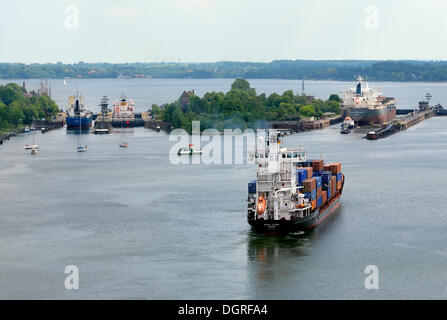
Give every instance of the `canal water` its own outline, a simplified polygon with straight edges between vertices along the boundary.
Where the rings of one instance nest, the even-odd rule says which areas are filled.
[[[32,141],[30,134],[16,137],[0,147],[0,298],[51,299],[289,299],[422,299],[446,297],[447,269],[447,217],[445,206],[447,155],[447,118],[432,118],[408,130],[379,141],[366,141],[359,132],[340,136],[338,126],[286,137],[285,145],[293,148],[302,143],[313,159],[321,156],[328,162],[341,161],[346,182],[340,211],[312,233],[267,238],[253,233],[246,222],[247,183],[256,177],[256,167],[249,165],[172,165],[168,154],[174,144],[166,134],[141,128],[119,131],[106,136],[81,135],[81,143],[88,145],[87,153],[75,152],[78,136],[61,129],[34,136],[41,149],[35,157],[24,151],[23,145]],[[79,267],[79,290],[65,290],[65,268],[68,264]],[[379,271],[379,290],[365,290],[365,267],[376,265]],[[129,141],[129,149],[121,149],[118,145],[121,140]]]

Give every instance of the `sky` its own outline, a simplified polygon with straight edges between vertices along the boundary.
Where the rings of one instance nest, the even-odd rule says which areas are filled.
[[[447,0],[238,0],[21,0],[7,1],[1,0],[0,5],[0,62],[42,63],[53,62],[75,63],[80,61],[121,63],[130,62],[193,62],[244,61],[267,62],[280,59],[362,59],[388,59],[447,60]]]

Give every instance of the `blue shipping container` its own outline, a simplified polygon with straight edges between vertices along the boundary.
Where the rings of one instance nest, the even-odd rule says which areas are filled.
[[[322,201],[323,203],[322,198],[323,197],[321,197],[317,199],[317,207],[321,207],[322,205]]]
[[[329,182],[332,177],[332,173],[329,171],[324,171],[321,176],[322,178],[322,182],[326,184],[330,183]]]
[[[302,184],[303,182],[304,181],[308,179],[307,174],[307,170],[303,169],[297,169],[297,180],[298,184]]]
[[[310,199],[311,201],[316,200],[316,191],[314,191],[310,193],[304,193],[306,199]]]
[[[318,176],[314,177],[314,178],[316,181],[316,185],[317,189],[321,188],[322,186],[322,178]]]
[[[257,180],[255,180],[249,183],[248,184],[248,193],[255,194],[256,192],[256,184]]]
[[[342,173],[338,173],[337,176],[337,182],[341,181],[342,175]]]

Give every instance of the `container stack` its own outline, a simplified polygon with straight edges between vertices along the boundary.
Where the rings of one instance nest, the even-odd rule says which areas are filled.
[[[300,163],[300,167],[297,167],[297,185],[303,187],[303,188],[300,192],[304,193],[306,199],[311,201],[313,211],[314,210],[321,207],[327,203],[337,192],[341,190],[342,182],[341,163],[333,163],[325,165],[323,160],[310,160],[306,162]]]
[[[303,184],[304,189],[303,189],[305,197],[311,201],[312,208],[313,210],[317,208],[317,183],[316,179],[312,178],[304,181]]]
[[[336,177],[336,189],[337,191],[341,190],[341,182],[342,178],[341,167],[341,163],[340,162],[328,164],[325,166],[325,170],[328,169],[328,171],[331,171],[332,175]]]

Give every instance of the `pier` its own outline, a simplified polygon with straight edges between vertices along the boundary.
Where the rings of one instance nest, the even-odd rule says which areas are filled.
[[[375,140],[384,138],[394,134],[398,132],[406,130],[411,127],[425,120],[433,117],[439,115],[440,111],[445,112],[445,110],[440,106],[436,106],[431,108],[418,110],[414,110],[404,109],[396,113],[402,116],[378,130],[376,131],[371,131],[367,134],[365,138],[369,140]]]

